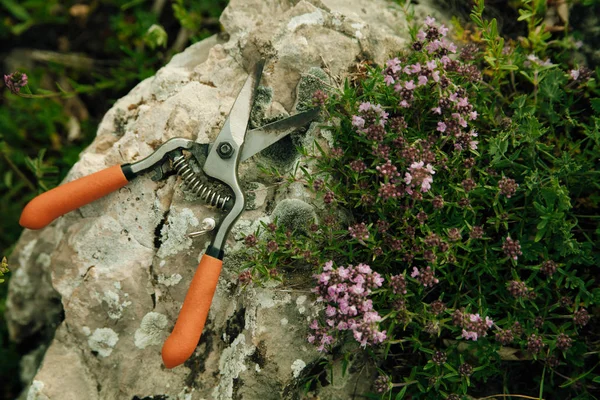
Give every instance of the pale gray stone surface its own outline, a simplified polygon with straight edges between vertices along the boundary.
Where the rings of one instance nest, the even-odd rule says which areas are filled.
[[[288,197],[302,206],[306,221],[313,220],[309,197],[300,184],[286,190],[276,190],[257,168],[256,161],[269,163],[285,152],[291,163],[297,158],[289,148],[251,160],[239,168],[242,178],[255,191],[253,201],[230,235],[230,249],[202,340],[189,362],[171,370],[164,369],[160,355],[161,345],[173,326],[196,266],[208,243],[208,237],[191,240],[184,235],[198,227],[200,220],[215,213],[183,193],[177,176],[158,183],[145,176],[101,200],[66,215],[39,232],[25,231],[15,251],[11,265],[17,265],[10,287],[7,318],[12,339],[22,343],[46,337],[49,346],[36,374],[33,352],[23,375],[31,385],[21,398],[55,400],[160,398],[179,399],[293,399],[302,397],[299,384],[318,363],[319,355],[306,341],[308,325],[317,312],[309,288],[239,288],[236,280],[242,260],[235,253],[242,233],[252,232],[260,221],[270,221],[274,205]],[[367,57],[381,63],[407,43],[408,29],[401,10],[390,1],[377,0],[232,0],[220,19],[230,38],[226,42],[213,37],[190,47],[116,103],[101,122],[96,138],[67,177],[69,181],[113,165],[140,160],[169,138],[179,136],[205,143],[215,138],[247,74],[247,70],[258,58],[269,57],[262,83],[268,90],[261,117],[268,120],[295,113],[295,106],[303,93],[297,93],[298,82],[313,69],[323,71],[332,85],[339,85],[359,59]],[[373,371],[363,369],[344,376],[335,368],[335,383],[320,390],[320,399],[345,399],[368,388]],[[419,17],[435,12],[422,0],[416,10]]]

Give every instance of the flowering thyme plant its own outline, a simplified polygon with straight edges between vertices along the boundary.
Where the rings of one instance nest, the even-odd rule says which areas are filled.
[[[298,271],[302,263],[318,269],[313,276],[314,290],[323,309],[319,318],[310,324],[308,340],[321,352],[344,353],[355,363],[375,365],[379,373],[372,376],[373,391],[383,398],[442,399],[478,398],[500,393],[528,398],[589,399],[599,385],[593,355],[598,353],[599,338],[594,313],[600,303],[595,266],[600,260],[595,212],[600,204],[594,188],[600,187],[597,166],[599,120],[591,110],[600,111],[600,101],[591,71],[573,64],[568,49],[564,53],[531,55],[531,49],[505,45],[493,24],[482,20],[482,3],[478,1],[472,18],[480,32],[479,41],[455,44],[449,38],[449,28],[429,17],[415,30],[412,45],[380,66],[361,67],[355,85],[346,84],[341,93],[315,96],[315,103],[324,104],[332,138],[329,151],[318,140],[314,151],[303,154],[315,163],[312,173],[305,169],[304,180],[322,206],[318,221],[304,236],[279,234],[277,251],[268,255],[270,264],[253,259],[265,272],[276,265],[289,272]],[[257,252],[269,251],[257,246]]]

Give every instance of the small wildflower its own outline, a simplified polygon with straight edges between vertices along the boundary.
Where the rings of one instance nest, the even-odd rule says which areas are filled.
[[[360,173],[364,172],[367,168],[366,164],[361,160],[355,160],[350,163],[350,168],[354,171]]]
[[[239,274],[238,279],[239,283],[243,285],[246,285],[252,282],[253,279],[251,269],[250,271],[249,269],[244,271]]]
[[[543,342],[541,338],[534,334],[531,334],[527,340],[527,350],[533,354],[535,354],[539,353],[544,346]]]
[[[443,208],[444,204],[444,201],[442,196],[438,195],[437,196],[436,195],[432,201],[432,203],[433,207],[438,210]]]
[[[323,199],[325,204],[331,204],[333,201],[335,197],[333,192],[331,191],[327,191]]]
[[[541,329],[543,326],[544,321],[543,317],[539,316],[534,319],[534,324],[533,324],[536,329]]]
[[[4,75],[4,80],[5,84],[8,88],[13,94],[18,94],[22,88],[28,84],[28,78],[26,74],[17,71],[8,75]]]
[[[470,205],[470,200],[466,197],[464,197],[460,199],[458,203],[460,207],[465,208],[469,207]]]
[[[405,294],[407,293],[406,286],[406,280],[404,276],[405,275],[396,275],[391,277],[391,281],[390,285],[394,294]]]
[[[419,222],[421,225],[425,223],[426,220],[427,222],[428,216],[425,212],[421,211],[417,214],[417,216],[416,217]]]
[[[409,170],[410,171],[405,173],[405,183],[411,187],[417,186],[421,186],[421,192],[426,192],[430,190],[433,179],[432,175],[436,173],[431,164],[425,165],[423,161],[411,163]]]
[[[369,239],[369,232],[364,222],[362,222],[362,223],[351,226],[347,229],[352,237],[360,241],[363,241]]]
[[[483,238],[484,232],[483,227],[479,226],[473,226],[473,227],[470,233],[470,238],[473,239],[479,239]]]
[[[510,198],[515,194],[518,187],[519,186],[514,179],[504,177],[498,182],[498,186],[500,189],[500,193],[504,195],[508,198]]]
[[[461,233],[459,229],[457,228],[450,228],[448,232],[448,238],[451,242],[455,242],[460,241],[461,237]]]
[[[421,284],[425,287],[433,287],[434,284],[438,284],[439,280],[434,276],[434,272],[429,265],[425,268],[418,269],[415,267],[413,267],[413,272],[411,273],[411,277],[416,278],[419,282]]]
[[[380,375],[375,379],[374,384],[374,388],[377,393],[382,393],[380,394],[386,393],[391,389],[389,377],[386,375]]]
[[[376,170],[384,177],[393,177],[401,175],[397,172],[397,167],[393,165],[392,164],[390,160],[387,160],[385,164],[376,167]]]
[[[556,340],[556,347],[561,350],[564,351],[568,350],[572,345],[572,339],[567,335],[563,333],[562,333],[560,334],[559,334]]]
[[[466,363],[464,363],[460,365],[458,370],[459,370],[460,375],[468,377],[469,376],[473,373],[473,368],[470,364]]]
[[[276,252],[279,248],[279,247],[276,241],[272,240],[268,242],[266,246],[267,250],[271,253]]]
[[[550,277],[556,272],[557,268],[557,265],[554,261],[550,260],[546,260],[548,261],[544,261],[540,269],[542,273]]]
[[[324,183],[323,179],[318,178],[313,181],[313,188],[315,191],[319,191],[324,188]]]
[[[511,294],[512,295],[516,298],[521,298],[526,297],[529,291],[529,289],[524,282],[516,281],[517,280],[513,280],[508,283],[508,289]]]
[[[473,190],[477,185],[476,184],[471,178],[463,180],[461,184],[465,192],[469,192]]]
[[[473,158],[466,158],[463,162],[463,166],[467,169],[468,169],[472,168],[475,164],[475,159]]]
[[[365,125],[365,119],[359,116],[355,115],[352,118],[352,125],[357,128],[363,128]]]
[[[440,121],[437,125],[437,129],[436,130],[443,133],[444,132],[446,131],[447,127],[446,123]]]
[[[312,103],[314,107],[320,107],[324,106],[325,102],[327,101],[328,97],[327,93],[321,90],[318,90],[314,92],[312,100]]]
[[[575,324],[583,327],[583,326],[587,325],[590,319],[590,318],[589,314],[587,310],[583,308],[581,308],[581,309],[575,312],[573,316],[573,320]]]
[[[244,239],[244,244],[248,247],[255,247],[257,243],[258,242],[256,236],[253,234],[249,234],[251,235],[247,235]]]
[[[384,233],[388,230],[390,226],[389,222],[388,222],[384,220],[378,220],[376,223],[376,225],[378,232],[383,233]]]
[[[511,239],[508,235],[504,242],[502,248],[506,256],[513,259],[513,260],[517,260],[519,255],[522,255],[521,248],[519,241]]]
[[[443,313],[446,309],[446,305],[440,300],[436,300],[430,304],[432,313],[437,316],[438,316]]]
[[[505,346],[509,344],[514,340],[514,336],[512,330],[508,329],[504,329],[506,330],[501,330],[500,332],[496,333],[495,337],[496,341],[500,342],[501,344]]]
[[[570,297],[564,296],[562,296],[559,300],[559,304],[564,308],[571,308],[573,305],[573,301]]]

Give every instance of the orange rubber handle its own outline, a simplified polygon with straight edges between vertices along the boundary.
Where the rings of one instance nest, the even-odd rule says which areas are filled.
[[[165,342],[162,349],[162,356],[164,364],[167,368],[173,368],[183,363],[192,355],[198,344],[207,318],[222,267],[222,260],[204,254],[195,273],[185,298],[176,323],[172,332]]]
[[[23,211],[19,222],[22,227],[30,229],[39,229],[43,228],[59,217],[82,206],[90,203],[126,185],[128,181],[124,174],[120,165],[117,165],[82,178],[67,183],[57,187],[36,197],[28,203]]]

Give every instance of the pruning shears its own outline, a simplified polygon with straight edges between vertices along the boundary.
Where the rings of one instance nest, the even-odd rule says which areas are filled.
[[[20,223],[24,228],[41,229],[62,215],[94,201],[124,186],[139,175],[153,171],[153,180],[159,180],[174,174],[180,175],[183,183],[188,190],[196,194],[207,204],[223,211],[214,228],[216,232],[200,262],[192,280],[173,330],[163,345],[162,352],[163,362],[168,369],[184,363],[193,353],[200,339],[214,295],[221,270],[226,240],[231,229],[245,208],[245,197],[238,179],[238,164],[259,152],[318,117],[318,109],[306,111],[252,130],[248,130],[249,119],[264,65],[264,61],[259,61],[246,80],[219,134],[214,143],[202,144],[183,138],[172,138],[143,160],[130,164],[117,165],[62,185],[40,195],[30,201],[22,212]]]

